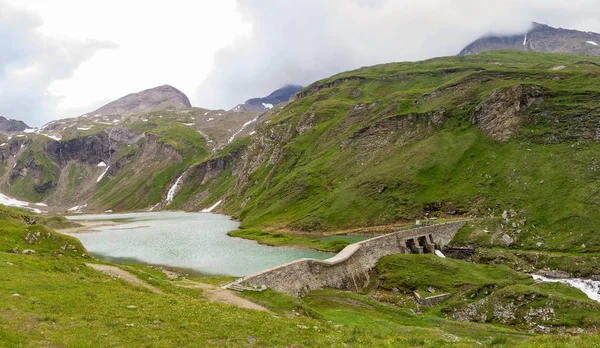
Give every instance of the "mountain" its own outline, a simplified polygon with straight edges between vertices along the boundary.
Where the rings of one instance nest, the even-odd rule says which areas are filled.
[[[259,120],[260,113],[236,112],[189,107],[188,98],[173,87],[163,86],[127,96],[109,104],[98,111],[74,118],[55,120],[39,128],[0,136],[0,192],[27,202],[43,202],[50,206],[44,210],[60,212],[148,209],[154,206],[158,209],[165,205],[167,191],[170,185],[191,165],[221,151],[228,144],[253,132]],[[186,107],[181,109],[180,102]]]
[[[600,242],[596,237],[596,226],[600,225],[600,190],[597,179],[600,132],[600,61],[599,57],[519,51],[504,51],[457,57],[437,58],[421,62],[384,64],[341,73],[309,85],[287,103],[263,113],[241,113],[193,108],[182,110],[164,110],[129,116],[87,116],[53,122],[32,133],[0,137],[0,188],[2,192],[23,200],[45,203],[59,212],[82,205],[85,211],[156,209],[201,210],[221,202],[216,209],[243,221],[241,227],[304,232],[344,230],[405,223],[416,220],[469,217],[477,219],[456,237],[462,244],[484,246],[514,245],[523,249],[580,252],[600,252]]]
[[[600,149],[600,57],[512,51],[503,51],[460,57],[447,57],[412,63],[391,63],[345,72],[311,84],[296,95],[295,100],[269,112],[252,137],[239,146],[237,153],[227,152],[194,165],[184,175],[182,187],[172,206],[195,211],[221,201],[218,210],[241,220],[243,228],[282,231],[323,232],[399,224],[417,220],[464,217],[479,218],[456,238],[464,245],[495,246],[515,245],[522,249],[589,252],[600,251],[596,228],[600,223],[600,190],[596,174]]]
[[[117,100],[107,104],[89,114],[103,116],[116,114],[126,116],[134,114],[139,114],[163,110],[183,110],[191,108],[191,103],[186,95],[174,87],[168,85],[163,85],[136,93],[132,93]]]
[[[545,52],[554,52],[573,53],[591,55],[600,55],[600,34],[560,28],[554,28],[547,25],[537,23],[533,23],[531,29],[526,32],[520,34],[504,36],[494,35],[489,35],[481,38],[466,46],[459,54],[460,56],[475,54],[492,50],[515,50]]]
[[[279,89],[278,89],[267,96],[262,98],[253,98],[248,100],[243,104],[239,104],[230,111],[236,112],[263,112],[269,110],[274,106],[280,103],[290,101],[291,96],[303,89],[303,87],[298,85],[286,85]]]
[[[28,125],[21,121],[20,120],[8,119],[2,116],[0,116],[0,132],[10,133],[15,132],[21,132],[25,130],[30,128]]]

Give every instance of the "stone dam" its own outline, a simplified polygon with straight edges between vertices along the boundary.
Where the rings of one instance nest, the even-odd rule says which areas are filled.
[[[282,265],[245,277],[225,286],[227,288],[268,288],[294,296],[301,296],[311,291],[326,287],[343,290],[360,291],[368,285],[378,260],[385,256],[393,254],[410,253],[420,254],[431,253],[447,245],[458,231],[466,222],[462,221],[421,227],[387,234],[349,245],[333,257],[325,260],[307,259],[302,259]]]

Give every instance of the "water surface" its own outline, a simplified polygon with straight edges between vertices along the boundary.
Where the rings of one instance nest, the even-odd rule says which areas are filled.
[[[82,242],[89,252],[102,259],[134,259],[144,263],[189,269],[204,273],[237,276],[244,276],[302,258],[327,259],[333,254],[307,250],[264,246],[252,241],[227,236],[227,232],[236,229],[240,223],[231,220],[228,216],[209,213],[163,212],[152,212],[150,213],[113,214],[80,215],[67,217],[72,221],[99,221],[103,220],[120,221],[119,225],[94,227],[92,232],[70,234]]]

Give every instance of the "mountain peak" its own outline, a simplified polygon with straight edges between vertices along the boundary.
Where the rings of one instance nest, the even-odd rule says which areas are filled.
[[[90,113],[96,115],[107,115],[118,114],[126,116],[168,109],[182,110],[191,108],[191,104],[188,98],[184,93],[172,86],[168,85],[163,85],[135,93],[129,94],[112,102],[105,105]]]
[[[10,133],[15,132],[21,132],[30,127],[22,121],[18,120],[11,119],[5,118],[7,117],[0,116],[0,131],[2,132],[6,132]]]
[[[264,112],[270,109],[274,106],[280,103],[288,101],[292,95],[293,95],[304,88],[299,85],[287,84],[274,91],[265,97],[248,99],[245,103],[239,104],[230,111],[236,112]]]
[[[487,35],[476,40],[464,48],[458,55],[470,55],[492,50],[522,50],[542,52],[554,52],[571,53],[593,55],[600,55],[600,34],[561,28],[555,28],[548,25],[536,22],[532,22],[531,28],[527,31],[516,35]]]

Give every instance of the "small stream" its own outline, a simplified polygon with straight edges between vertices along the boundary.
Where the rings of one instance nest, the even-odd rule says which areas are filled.
[[[549,278],[539,275],[532,274],[532,277],[536,280],[540,280],[544,282],[560,282],[569,285],[578,289],[585,293],[590,299],[600,302],[600,281],[596,281],[587,279],[575,278],[565,278],[561,279]]]

